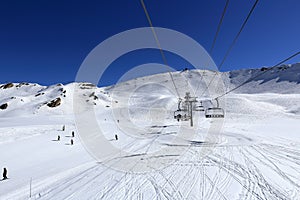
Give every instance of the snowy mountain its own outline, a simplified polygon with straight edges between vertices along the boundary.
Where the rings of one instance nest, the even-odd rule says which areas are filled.
[[[42,86],[38,84],[26,83],[8,83],[0,85],[0,106],[7,103],[7,108],[0,110],[0,117],[9,117],[32,114],[73,114],[73,97],[74,85],[84,88],[84,83],[73,83],[66,85],[59,84],[50,86]],[[183,96],[187,87],[197,92],[196,96],[200,96],[212,79],[211,89],[219,88],[215,84],[221,79],[223,83],[223,87],[221,93],[233,88],[265,71],[267,68],[264,67],[260,69],[254,69],[238,70],[229,72],[219,73],[207,70],[194,70],[183,72],[173,72],[174,79],[181,94]],[[275,68],[256,78],[234,92],[235,93],[248,94],[263,93],[296,94],[300,93],[300,63],[292,65],[285,65]],[[153,84],[162,85],[170,92],[175,92],[168,73],[164,73],[140,78],[122,83],[114,86],[103,88],[97,88],[95,96],[102,103],[108,103],[112,100],[109,94],[114,90],[123,91],[134,90],[138,89],[146,94],[150,94],[153,98],[157,98],[167,91],[157,90]],[[60,106],[52,107],[46,105],[57,99],[60,101]],[[213,96],[213,94],[204,94],[204,96]],[[88,92],[84,95],[91,95]]]
[[[5,83],[0,86],[0,166],[8,169],[8,179],[0,182],[0,199],[300,199],[300,137],[299,133],[300,105],[300,63],[272,68],[270,71],[265,68],[240,70],[222,73],[206,70],[190,70],[179,72],[172,72],[177,93],[169,73],[165,73],[142,77],[107,87],[99,88],[89,83],[75,83],[46,86],[30,83]],[[220,99],[220,105],[225,111],[225,119],[209,119],[204,117],[204,112],[194,112],[195,122],[194,127],[190,127],[188,122],[176,122],[172,113],[177,109],[178,94],[182,97],[188,92],[198,97],[206,109],[217,104],[212,100],[250,79],[249,83]],[[93,122],[97,124],[97,129],[92,126]],[[70,136],[73,130],[76,137]],[[75,144],[71,146],[71,138]],[[57,140],[58,134],[61,139]]]
[[[233,86],[236,86],[248,79],[254,79],[248,83],[246,87],[242,87],[237,91],[240,93],[279,93],[283,94],[294,93],[300,93],[300,63],[291,65],[284,65],[274,68],[269,71],[267,67],[263,67],[260,69],[252,69],[232,71],[227,73],[226,74],[230,81]],[[263,75],[259,76],[260,73],[264,73]],[[255,78],[256,76],[259,77]]]

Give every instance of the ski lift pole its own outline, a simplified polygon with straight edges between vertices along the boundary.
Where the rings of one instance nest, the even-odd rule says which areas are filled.
[[[192,107],[193,109],[192,104],[194,102],[190,101],[190,126],[193,127],[193,110]]]
[[[32,195],[32,194],[31,190],[32,192],[32,178],[30,178],[30,182],[29,195],[30,199]]]

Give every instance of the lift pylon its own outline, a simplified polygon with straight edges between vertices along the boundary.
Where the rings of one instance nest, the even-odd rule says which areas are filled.
[[[193,112],[194,110],[198,111],[195,108],[195,104],[197,101],[196,97],[192,97],[189,92],[186,92],[186,94],[184,98],[184,100],[180,99],[179,98],[178,105],[178,110],[174,112],[174,118],[178,120],[176,121],[186,121],[190,120],[190,125],[193,126]]]

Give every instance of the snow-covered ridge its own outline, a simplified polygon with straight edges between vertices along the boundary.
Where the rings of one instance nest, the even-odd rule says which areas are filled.
[[[44,86],[34,83],[7,83],[0,85],[0,113],[0,117],[9,117],[32,114],[73,114],[73,95],[75,86],[81,90],[82,94],[87,97],[86,103],[92,103],[96,106],[100,104],[108,106],[111,101],[116,101],[119,99],[112,99],[111,93],[117,91],[119,97],[123,92],[132,91],[139,92],[141,96],[146,95],[149,102],[151,99],[157,99],[166,98],[162,103],[167,105],[171,97],[169,93],[166,97],[167,89],[173,88],[169,73],[163,73],[139,78],[120,83],[109,87],[101,88],[97,88],[90,84],[84,83],[72,83],[65,85],[59,84],[48,86]],[[189,70],[181,72],[172,72],[175,81],[180,93],[184,94],[186,88],[190,87],[194,89],[199,97],[201,92],[205,90],[206,85],[210,82],[212,78],[216,79],[221,78],[224,84],[221,93],[235,87],[249,79],[254,77],[264,72],[264,74],[254,79],[242,87],[235,91],[235,93],[249,94],[262,93],[296,94],[300,93],[300,63],[290,65],[283,65],[266,71],[267,68],[237,70],[229,72],[220,72],[215,76],[216,72],[207,70]],[[213,80],[211,87],[215,87]],[[158,87],[152,84],[154,83],[160,86]],[[145,102],[145,99],[141,99],[141,101]],[[88,90],[92,89],[96,91]]]
[[[229,80],[232,85],[231,87],[236,86],[249,79],[253,80],[244,86],[237,90],[240,93],[282,93],[286,94],[291,93],[300,93],[300,63],[295,63],[297,64],[279,66],[272,69],[268,70],[270,68],[264,67],[260,69],[253,69],[237,70],[225,73]],[[263,75],[258,76],[260,74]],[[257,76],[259,77],[255,78]]]

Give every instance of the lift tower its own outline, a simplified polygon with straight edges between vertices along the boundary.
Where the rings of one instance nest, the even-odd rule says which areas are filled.
[[[193,126],[193,110],[199,111],[196,109],[194,109],[198,106],[195,106],[196,101],[197,103],[196,97],[191,97],[190,93],[188,92],[186,92],[184,99],[179,99],[178,104],[178,110],[174,112],[174,119],[176,119],[178,121],[186,121],[190,120],[190,125]]]
[[[194,104],[197,102],[196,97],[191,97],[190,93],[188,92],[186,92],[186,96],[184,97],[185,101],[184,101],[187,106],[188,114],[190,117],[190,126],[193,126],[193,112]]]

